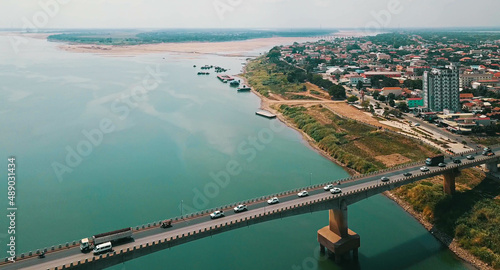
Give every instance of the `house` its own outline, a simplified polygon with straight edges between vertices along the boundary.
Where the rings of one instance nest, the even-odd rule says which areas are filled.
[[[387,96],[392,93],[393,94],[397,97],[402,95],[403,89],[399,87],[383,87],[382,90],[381,95]]]
[[[406,100],[409,108],[423,107],[424,106],[424,102],[423,98],[409,98]]]

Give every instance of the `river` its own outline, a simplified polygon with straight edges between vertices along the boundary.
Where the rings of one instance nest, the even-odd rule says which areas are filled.
[[[30,38],[15,51],[8,37],[0,35],[0,145],[3,168],[7,176],[7,157],[16,157],[16,252],[20,253],[83,238],[94,234],[169,218],[183,214],[303,186],[346,177],[348,173],[310,148],[298,132],[279,123],[255,116],[261,101],[252,93],[239,93],[216,79],[213,70],[209,76],[196,75],[200,66],[207,64],[230,68],[229,74],[239,73],[246,58],[211,55],[157,54],[123,57],[63,52],[57,48],[57,44]],[[113,269],[470,269],[426,231],[421,225],[389,199],[379,195],[349,207],[349,227],[362,237],[358,263],[349,262],[339,266],[319,255],[316,231],[328,224],[328,212],[316,213],[269,222],[207,238],[119,265]],[[6,258],[7,218],[0,218],[0,249]],[[7,210],[7,184],[4,180],[1,185],[4,205]]]

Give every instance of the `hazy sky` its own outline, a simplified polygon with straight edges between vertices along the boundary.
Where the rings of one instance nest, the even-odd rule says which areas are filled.
[[[116,28],[295,28],[302,27],[319,28],[364,28],[368,26],[372,28],[419,27],[482,26],[500,26],[500,17],[498,13],[500,6],[500,0],[478,0],[474,1],[458,0],[0,0],[0,28]]]

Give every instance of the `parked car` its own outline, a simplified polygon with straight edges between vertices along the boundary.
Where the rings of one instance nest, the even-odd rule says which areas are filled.
[[[269,204],[274,204],[279,203],[279,199],[276,197],[274,197],[270,199],[266,202]]]
[[[333,188],[329,191],[333,194],[337,194],[342,192],[340,188],[336,187]]]
[[[216,211],[210,214],[210,218],[213,219],[219,218],[224,216],[224,212],[222,211]]]
[[[476,158],[474,156],[470,155],[469,154],[466,158],[469,160],[473,160]]]
[[[382,176],[380,180],[383,182],[386,182],[390,180],[388,177],[384,176],[383,178]]]
[[[248,210],[246,205],[242,204],[240,205],[239,205],[235,207],[234,208],[234,212],[237,213],[241,212],[246,211]]]
[[[456,159],[452,161],[456,164],[461,164],[462,163],[461,160],[457,159]]]
[[[423,172],[428,172],[429,170],[429,168],[425,166],[424,166],[420,168],[420,171]]]
[[[334,185],[332,184],[330,184],[326,186],[323,188],[325,191],[328,191],[332,189],[333,187],[334,189]]]
[[[307,191],[305,190],[302,191],[298,193],[298,197],[305,197],[309,195]]]
[[[440,163],[439,162],[438,167],[446,167],[446,163]]]
[[[406,177],[412,176],[412,173],[411,172],[407,172],[402,175]]]

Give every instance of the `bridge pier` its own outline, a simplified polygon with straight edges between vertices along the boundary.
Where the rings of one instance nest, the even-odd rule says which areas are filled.
[[[360,238],[358,234],[348,229],[347,216],[347,206],[346,201],[342,200],[339,207],[329,210],[329,225],[319,230],[318,231],[318,241],[320,244],[320,250],[323,251],[326,249],[334,254],[336,262],[340,262],[343,256],[350,253],[351,249],[353,252],[353,257],[357,259],[358,253],[358,249],[360,246]]]
[[[460,173],[461,172],[457,170],[454,170],[446,172],[443,175],[443,189],[445,193],[449,195],[453,195],[454,194],[456,190],[455,183],[455,179]]]
[[[490,162],[485,164],[485,165],[488,172],[493,173],[498,173],[499,171],[497,161],[494,161]]]

